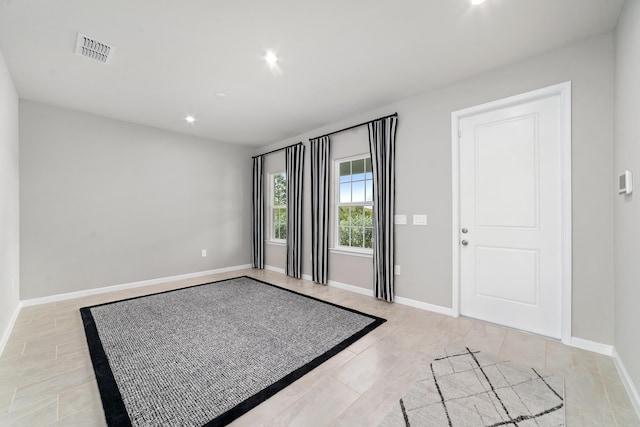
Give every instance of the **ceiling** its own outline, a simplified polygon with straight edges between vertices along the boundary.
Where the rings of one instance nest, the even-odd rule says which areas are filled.
[[[469,0],[314,0],[230,0],[0,0],[0,43],[20,97],[228,143],[263,146],[446,84],[613,29],[624,0],[488,0],[480,6],[471,6]],[[111,63],[107,65],[74,54],[77,32],[116,47]],[[274,70],[263,59],[269,48],[280,57]],[[185,115],[194,115],[195,124],[185,123]]]

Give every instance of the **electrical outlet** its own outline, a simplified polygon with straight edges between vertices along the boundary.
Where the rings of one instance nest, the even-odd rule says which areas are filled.
[[[413,225],[427,225],[427,215],[423,214],[418,214],[420,215],[413,215]]]
[[[406,225],[407,223],[407,216],[405,215],[395,215],[394,218],[394,224],[399,225]]]
[[[401,275],[401,266],[399,265],[395,265],[394,268],[394,274],[397,276]]]
[[[204,257],[208,256],[207,255],[207,250],[205,249],[204,248],[201,252],[201,256]]]

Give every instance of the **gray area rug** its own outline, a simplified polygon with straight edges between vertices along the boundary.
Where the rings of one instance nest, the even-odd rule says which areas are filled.
[[[247,277],[242,277],[80,309],[107,422],[111,426],[182,426],[225,425],[299,378],[384,322],[379,318],[325,302]]]
[[[565,425],[564,419],[563,381],[561,377],[499,359],[485,353],[458,346],[448,348],[427,367],[424,373],[379,425],[385,427],[406,426],[423,427],[431,426],[470,427],[484,426],[555,427]]]

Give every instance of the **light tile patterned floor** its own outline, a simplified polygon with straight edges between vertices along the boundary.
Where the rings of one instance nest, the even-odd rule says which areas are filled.
[[[23,308],[0,360],[0,426],[104,426],[105,422],[78,309],[81,307],[245,274],[332,302],[386,318],[386,323],[325,363],[232,423],[233,426],[375,426],[409,388],[417,373],[449,344],[458,343],[500,356],[504,359],[557,372],[564,377],[567,426],[640,426],[639,422],[610,357],[568,347],[554,341],[462,317],[453,318],[396,304],[390,304],[358,294],[288,278],[282,274],[266,271],[246,270],[201,278]]]

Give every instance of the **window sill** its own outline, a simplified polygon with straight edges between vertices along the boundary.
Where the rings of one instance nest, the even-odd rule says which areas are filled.
[[[285,247],[286,245],[286,241],[267,240],[266,241],[265,239],[265,243],[269,245],[280,246]]]
[[[351,249],[341,248],[330,248],[329,251],[330,253],[335,254],[345,255],[358,257],[369,258],[373,258],[373,251],[367,251]]]

